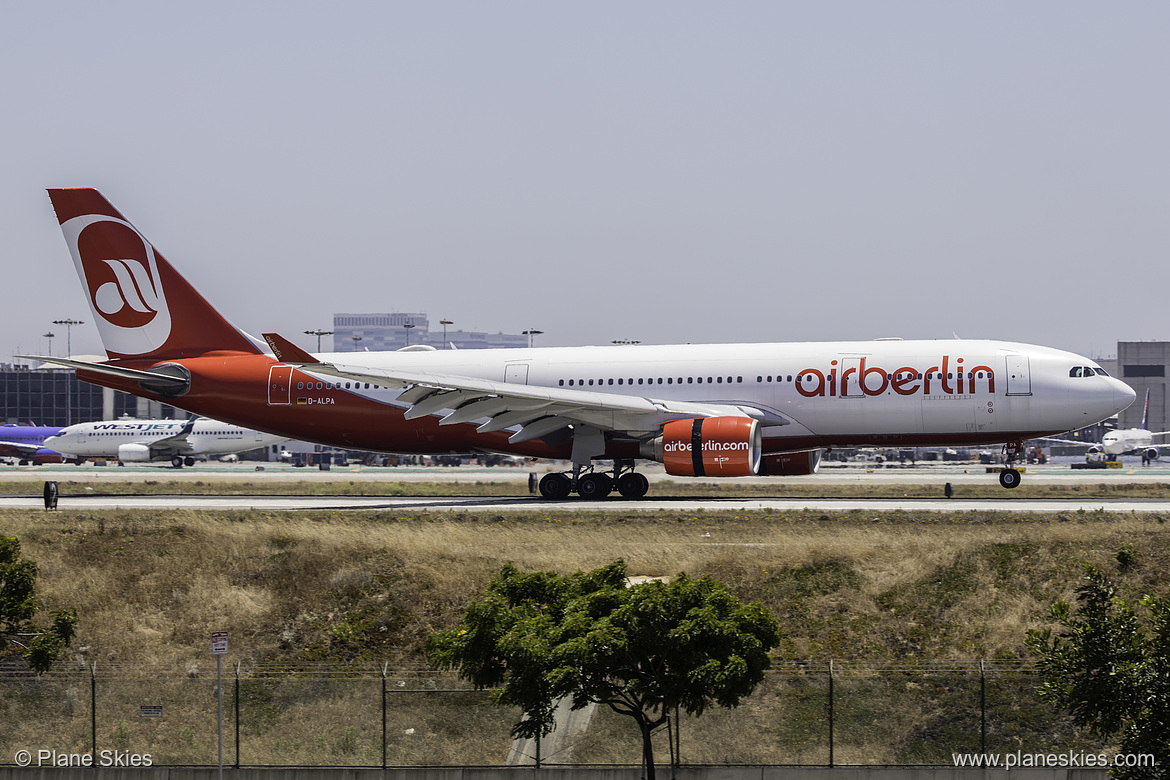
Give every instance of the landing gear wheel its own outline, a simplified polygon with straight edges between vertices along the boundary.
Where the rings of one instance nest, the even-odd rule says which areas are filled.
[[[1010,489],[1018,487],[1021,482],[1021,476],[1019,471],[1013,468],[1005,468],[999,472],[999,483],[1003,488]]]
[[[184,460],[184,466],[191,467],[195,465],[195,459],[192,457],[186,457]]]
[[[547,474],[539,481],[539,491],[543,498],[556,500],[566,498],[570,495],[572,488],[571,481],[566,475],[558,473]]]
[[[613,480],[604,473],[590,473],[579,478],[577,484],[577,491],[581,498],[589,500],[599,500],[609,495],[613,488]]]
[[[620,494],[626,498],[641,498],[647,493],[649,486],[648,480],[644,475],[632,472],[620,476],[617,482],[617,488]]]
[[[182,468],[183,464],[183,459],[178,456],[174,456],[171,461],[173,467],[179,469],[177,468]]]

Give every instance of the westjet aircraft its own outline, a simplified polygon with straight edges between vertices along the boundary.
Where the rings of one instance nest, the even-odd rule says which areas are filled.
[[[176,405],[188,411],[283,436],[342,448],[417,454],[488,452],[571,460],[571,472],[545,475],[539,486],[545,498],[602,498],[616,488],[624,497],[644,496],[649,482],[634,469],[638,459],[660,460],[670,475],[720,477],[812,473],[824,448],[852,446],[938,446],[1006,444],[1002,486],[1016,487],[1021,473],[1012,467],[1022,441],[1084,427],[1116,414],[1134,401],[1134,391],[1087,358],[1055,349],[1009,342],[962,340],[581,347],[460,351],[413,347],[401,351],[310,354],[272,333],[262,342],[227,322],[99,192],[86,188],[48,190],[88,299],[109,359],[97,364],[58,358],[35,358],[75,368],[83,380]]]
[[[241,452],[283,442],[287,438],[205,418],[193,417],[187,420],[124,420],[83,423],[64,428],[46,440],[46,444],[63,453],[82,458],[115,458],[124,463],[168,460],[176,468],[195,465],[195,458]]]

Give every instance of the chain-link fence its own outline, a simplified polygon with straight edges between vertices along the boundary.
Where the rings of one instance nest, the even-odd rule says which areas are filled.
[[[962,662],[898,665],[810,661],[776,663],[757,690],[736,709],[711,708],[699,718],[676,712],[655,737],[655,755],[682,765],[952,765],[954,753],[1037,752],[1095,749],[1102,747],[1036,696],[1037,673],[1025,662]],[[351,668],[260,664],[224,666],[222,735],[224,766],[342,766],[361,767],[555,765],[637,765],[641,759],[640,733],[632,720],[601,706],[576,715],[574,728],[559,729],[539,744],[514,743],[509,732],[522,713],[493,704],[488,692],[474,691],[454,674],[425,669]],[[219,757],[216,667],[196,666],[181,670],[96,665],[87,669],[56,670],[41,677],[0,669],[0,765],[14,763],[17,752],[47,750],[82,756],[149,755],[153,766],[215,766]]]

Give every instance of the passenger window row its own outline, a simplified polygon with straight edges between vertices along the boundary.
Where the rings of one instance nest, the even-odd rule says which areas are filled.
[[[298,382],[296,390],[331,389],[368,389],[381,389],[378,385],[371,386],[371,383],[350,382],[343,383],[321,382],[307,382]]]
[[[709,376],[705,378],[701,377],[681,377],[633,378],[583,379],[558,379],[558,385],[571,387],[629,385],[698,384],[722,384],[743,383],[743,376],[716,376],[718,377]]]

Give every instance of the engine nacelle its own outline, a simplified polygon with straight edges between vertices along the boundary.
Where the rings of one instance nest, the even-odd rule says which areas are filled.
[[[1154,447],[1150,447],[1145,450],[1145,456],[1147,460],[1151,461],[1159,459],[1160,454],[1158,448]]]
[[[669,475],[678,476],[738,477],[758,475],[761,466],[762,436],[758,421],[744,417],[716,417],[676,420],[664,424],[662,435],[642,445],[641,456],[663,462]]]
[[[800,476],[813,474],[818,472],[823,450],[818,449],[786,453],[769,454],[763,457],[760,475],[769,476]]]
[[[1100,454],[1104,452],[1104,450],[1102,446],[1096,444],[1088,447],[1087,452],[1090,454]]]
[[[117,452],[118,460],[122,462],[149,462],[151,458],[149,445],[134,443],[127,443],[119,446]]]

